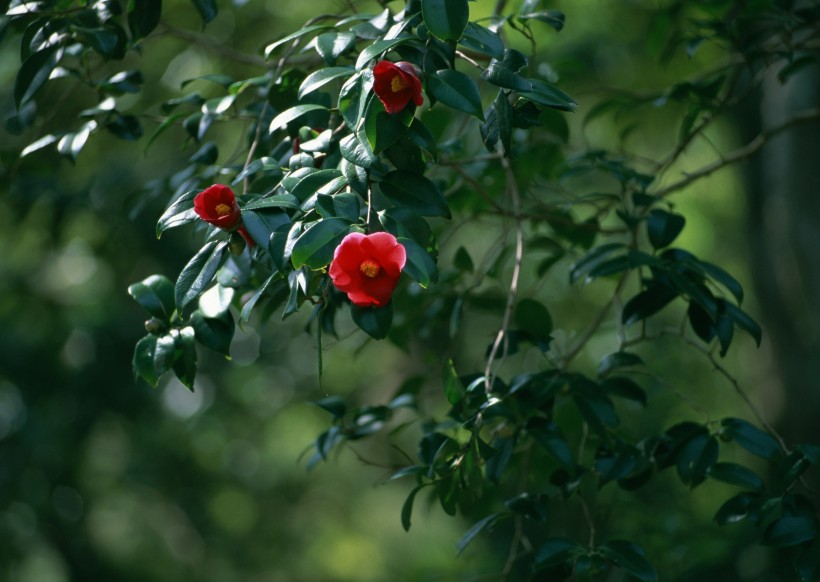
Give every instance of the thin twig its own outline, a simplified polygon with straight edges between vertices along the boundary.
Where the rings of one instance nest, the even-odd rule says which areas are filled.
[[[261,138],[261,134],[262,122],[267,112],[269,105],[269,101],[265,100],[263,107],[258,117],[256,130],[253,142],[251,144],[243,168],[243,172],[248,168],[252,160]],[[249,176],[246,175],[243,181],[243,192],[247,193],[249,186]]]
[[[501,157],[501,163],[506,175],[507,189],[511,196],[513,209],[513,216],[515,224],[516,243],[514,265],[508,296],[501,327],[497,334],[490,352],[484,372],[485,384],[485,391],[490,394],[495,378],[493,371],[493,365],[499,348],[506,340],[517,296],[523,253],[523,226],[520,214],[520,196],[514,173],[506,157]],[[504,354],[506,355],[507,350],[505,345]]]
[[[735,150],[718,160],[686,175],[686,177],[659,190],[653,194],[659,198],[664,197],[673,192],[683,189],[699,179],[706,177],[719,170],[733,163],[748,158],[758,151],[769,139],[795,125],[820,119],[820,109],[810,109],[794,115],[783,123],[762,132],[755,138],[747,144]]]

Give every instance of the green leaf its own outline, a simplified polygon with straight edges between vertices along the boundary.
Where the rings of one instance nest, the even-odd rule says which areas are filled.
[[[492,513],[474,524],[462,537],[457,544],[457,555],[460,555],[478,534],[484,530],[490,528],[501,518],[506,517],[506,515],[501,513]]]
[[[356,38],[355,33],[347,31],[334,31],[320,34],[315,40],[316,49],[319,54],[328,64],[333,65],[340,56],[352,49],[355,44]]]
[[[678,296],[678,292],[675,290],[660,284],[654,284],[629,300],[623,307],[621,318],[624,325],[628,326],[645,319],[658,312]]]
[[[448,358],[444,364],[442,372],[442,381],[445,397],[451,406],[456,406],[462,401],[466,394],[465,389],[455,370],[452,359]]]
[[[210,285],[225,256],[227,241],[210,241],[204,245],[196,255],[185,266],[179,276],[175,288],[175,301],[180,312]]]
[[[561,31],[565,23],[565,15],[561,11],[555,10],[548,10],[546,11],[532,12],[518,15],[518,20],[522,22],[529,20],[537,20],[545,23],[549,25],[557,31]]]
[[[482,53],[495,58],[499,58],[503,57],[505,48],[502,40],[498,34],[485,27],[474,22],[468,22],[462,37],[458,42],[463,46],[474,51]]]
[[[761,544],[774,547],[788,547],[812,540],[818,537],[820,533],[816,519],[812,517],[801,515],[796,516],[787,516],[776,520],[769,524],[764,532]]]
[[[501,59],[492,59],[488,67],[482,72],[481,77],[496,86],[509,89],[520,92],[528,92],[533,90],[533,84],[517,72],[521,70],[527,65],[527,60],[525,56],[517,50],[511,49],[506,49]]]
[[[197,220],[199,217],[194,210],[194,199],[202,190],[190,190],[175,200],[162,214],[157,222],[157,238],[161,237],[163,232],[169,229]]]
[[[158,275],[151,275],[142,281],[128,286],[128,292],[134,300],[150,314],[161,319],[168,323],[175,309],[174,290],[174,286],[172,282],[164,276]]]
[[[540,417],[534,417],[526,424],[526,431],[537,443],[543,447],[546,452],[563,466],[566,470],[573,470],[575,466],[574,458],[564,437],[560,430],[555,424]]]
[[[153,335],[147,335],[140,339],[136,345],[132,360],[132,368],[136,379],[141,377],[152,386],[156,387],[160,376],[155,370],[154,361],[154,357],[158,338]]]
[[[303,28],[276,41],[266,46],[264,53],[267,60],[270,57],[271,53],[281,46],[289,42],[297,39],[303,36],[322,30],[326,30],[332,27],[325,25],[312,25]]]
[[[63,55],[63,49],[58,45],[52,45],[32,54],[24,61],[17,72],[17,76],[14,81],[14,103],[18,109],[35,95],[46,82]]]
[[[243,305],[240,315],[240,325],[249,321],[250,315],[257,302],[265,293],[273,281],[281,279],[281,273],[275,272],[267,278],[264,282]]]
[[[272,196],[255,199],[242,207],[242,211],[260,210],[274,208],[282,208],[295,210],[299,208],[299,202],[296,197],[291,194],[280,193]]]
[[[464,73],[450,69],[442,69],[427,78],[427,91],[433,98],[454,109],[465,112],[482,120],[484,119],[483,108],[479,91],[475,81]]]
[[[677,237],[685,226],[685,218],[681,215],[675,214],[659,209],[652,210],[647,218],[647,230],[650,242],[654,248],[659,249],[669,246]]]
[[[466,28],[469,20],[469,6],[467,0],[421,0],[422,16],[425,24],[431,34],[444,41],[456,41],[460,39]]]
[[[401,523],[404,530],[409,531],[411,524],[412,511],[415,498],[419,491],[428,484],[423,484],[415,487],[411,492],[403,504],[401,511]]]
[[[366,66],[372,59],[391,49],[400,44],[407,43],[410,37],[404,36],[386,40],[377,40],[363,50],[358,57],[355,66],[356,70],[360,70]]]
[[[762,492],[764,488],[764,484],[761,478],[752,470],[739,464],[727,462],[715,463],[709,469],[706,474],[713,479],[755,491]]]
[[[310,93],[319,89],[334,79],[342,78],[351,76],[355,73],[355,69],[348,67],[329,67],[315,71],[306,77],[299,87],[298,97],[301,98]]]
[[[109,94],[124,94],[128,93],[133,94],[139,92],[143,86],[144,80],[142,73],[138,70],[128,70],[119,72],[112,75],[97,86],[99,90]]]
[[[208,24],[210,22],[217,16],[218,10],[215,0],[191,0],[199,13],[204,25]]]
[[[739,522],[748,517],[753,510],[752,505],[761,499],[760,495],[756,493],[748,493],[744,492],[736,495],[725,502],[716,513],[714,517],[714,521],[721,526]]]
[[[393,315],[393,309],[392,302],[384,307],[379,308],[373,307],[360,307],[355,305],[351,305],[351,312],[354,323],[366,333],[375,339],[380,340],[386,337],[392,323]]]
[[[696,268],[705,273],[722,285],[732,293],[737,300],[738,304],[742,304],[744,296],[743,288],[737,280],[722,268],[714,264],[703,261],[697,261]]]
[[[700,434],[689,441],[683,449],[677,461],[677,471],[680,478],[683,483],[693,488],[702,483],[705,479],[708,469],[716,463],[719,455],[719,446],[716,437],[705,434]]]
[[[570,269],[570,281],[573,283],[582,277],[586,275],[597,266],[603,263],[614,253],[626,249],[625,243],[606,243],[592,249],[586,254],[572,265]]]
[[[426,288],[439,277],[435,261],[425,249],[414,240],[406,237],[398,237],[398,242],[403,245],[406,251],[407,259],[404,270],[409,276],[418,282],[421,287]]]
[[[389,173],[378,183],[378,187],[382,194],[397,206],[414,212],[422,216],[443,217],[450,218],[450,210],[443,195],[437,186],[425,176],[411,172],[398,170]]]
[[[179,331],[179,335],[176,338],[176,353],[173,368],[175,374],[182,384],[193,391],[197,367],[197,357],[195,337],[195,333],[193,327],[185,327]]]
[[[271,122],[269,128],[269,132],[272,133],[284,127],[289,123],[308,113],[316,111],[327,111],[327,107],[317,104],[301,104],[290,108],[277,115]]]
[[[58,141],[59,137],[57,135],[53,135],[49,134],[51,135],[46,135],[38,139],[27,146],[21,151],[20,156],[21,158],[50,145]]]
[[[91,134],[97,127],[96,121],[92,120],[83,125],[78,131],[65,134],[59,141],[57,147],[57,152],[66,157],[74,163],[87,141]]]
[[[599,378],[603,378],[613,371],[631,367],[643,365],[643,360],[636,354],[628,352],[615,352],[608,355],[602,359],[598,366],[597,373]]]
[[[137,117],[132,115],[123,115],[115,112],[112,117],[105,122],[105,127],[115,135],[121,139],[132,141],[138,140],[143,134],[143,128]]]
[[[206,317],[201,311],[197,310],[192,314],[190,322],[194,330],[195,334],[196,340],[206,347],[219,353],[229,356],[230,346],[234,335],[235,327],[234,321],[229,311],[223,312],[219,317]]]
[[[371,168],[378,162],[378,158],[374,153],[365,139],[359,139],[356,134],[351,134],[341,139],[339,143],[340,152],[344,159],[348,161],[355,166],[367,169]]]
[[[160,377],[172,368],[175,358],[176,343],[175,336],[170,333],[157,338],[155,347],[153,364],[156,374]]]
[[[733,439],[742,447],[753,454],[772,461],[777,459],[782,455],[781,450],[777,442],[772,436],[756,427],[744,420],[736,418],[726,418],[721,421],[723,428],[723,434],[729,436]]]
[[[758,324],[746,312],[727,302],[724,304],[726,313],[737,326],[751,335],[759,348],[762,339],[762,330]]]
[[[133,42],[145,37],[153,31],[159,23],[161,15],[162,0],[129,0],[127,21]]]
[[[526,332],[535,338],[544,340],[549,339],[552,331],[552,320],[548,310],[543,304],[535,300],[526,298],[521,300],[516,304],[514,318],[517,327],[521,330]]]
[[[335,420],[343,418],[347,411],[347,407],[345,401],[341,397],[335,396],[330,396],[323,399],[311,402],[331,414]]]
[[[295,269],[301,268],[304,264],[312,269],[319,269],[328,265],[333,258],[334,252],[341,241],[351,230],[351,225],[348,221],[338,218],[322,219],[301,234],[294,244],[291,254],[291,261]]]
[[[647,404],[647,396],[645,391],[637,383],[630,379],[623,377],[616,376],[609,377],[602,381],[601,386],[604,391],[610,395],[616,396],[637,402],[646,408]]]
[[[580,550],[580,546],[571,540],[564,538],[550,538],[539,548],[534,560],[534,569],[537,571],[566,562],[572,559],[573,555]]]
[[[657,574],[653,566],[646,558],[644,550],[635,544],[625,540],[613,540],[599,546],[598,551],[605,557],[610,560],[626,572],[637,578],[643,582],[655,582],[657,579]]]
[[[520,93],[521,97],[536,104],[559,110],[568,111],[575,111],[577,107],[577,103],[568,95],[550,83],[537,79],[529,79],[532,86],[532,90],[527,92]]]

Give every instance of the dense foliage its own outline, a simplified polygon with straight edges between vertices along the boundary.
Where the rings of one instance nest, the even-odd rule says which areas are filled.
[[[75,3],[47,1],[10,3],[2,26],[20,42],[22,60],[13,90],[16,112],[6,126],[28,139],[20,157],[42,155],[46,147],[73,161],[104,129],[125,140],[183,139],[192,152],[187,164],[166,178],[146,180],[142,194],[168,200],[155,235],[181,228],[197,231],[201,245],[178,274],[148,274],[127,289],[149,318],[133,355],[133,373],[154,386],[168,373],[195,391],[201,346],[229,357],[237,326],[273,326],[306,310],[305,327],[317,345],[315,403],[329,415],[329,427],[314,440],[309,466],[361,439],[391,438],[402,455],[372,462],[389,470],[388,480],[411,480],[414,485],[396,515],[409,530],[419,498],[429,494],[446,514],[463,514],[472,524],[457,544],[459,554],[482,536],[491,536],[507,548],[493,572],[501,579],[598,579],[614,571],[647,581],[665,577],[644,547],[658,530],[620,527],[608,514],[610,501],[639,496],[671,472],[690,490],[715,480],[740,489],[726,495],[713,520],[728,529],[745,520],[759,527],[760,542],[779,551],[791,576],[812,581],[820,569],[820,523],[803,473],[820,461],[820,446],[785,442],[721,362],[743,333],[760,345],[762,329],[743,307],[744,289],[728,270],[675,244],[688,222],[674,204],[675,195],[726,166],[750,157],[771,137],[818,114],[803,112],[714,160],[680,176],[679,159],[717,123],[733,113],[774,68],[783,83],[813,64],[820,9],[814,2],[668,2],[660,11],[666,53],[712,51],[714,65],[653,92],[601,96],[583,110],[582,128],[608,118],[624,125],[616,143],[574,143],[567,117],[579,108],[550,66],[539,60],[538,44],[565,27],[564,15],[538,0],[499,2],[481,19],[467,0],[414,0],[349,7],[348,14],[321,14],[264,48],[263,74],[240,79],[219,70],[183,83],[183,94],[161,102],[150,138],[125,98],[143,90],[144,78],[131,59],[160,27],[161,1]],[[382,401],[355,402],[333,395],[337,371],[322,361],[327,340],[359,333],[394,344],[421,363]],[[653,413],[666,360],[694,350],[742,397],[743,410],[719,419],[693,405],[690,416],[660,426]],[[597,297],[560,304],[574,313],[578,334],[555,328],[551,286],[568,279],[578,297],[589,286]],[[43,114],[62,105],[47,92],[58,84],[82,88],[90,102],[74,115],[43,120]],[[629,149],[629,137],[656,115],[671,128],[662,145]],[[213,0],[193,1],[205,27],[219,12]],[[624,501],[620,511],[640,512],[640,502]],[[461,238],[461,229],[479,228],[476,236]],[[208,83],[207,96],[190,88]]]

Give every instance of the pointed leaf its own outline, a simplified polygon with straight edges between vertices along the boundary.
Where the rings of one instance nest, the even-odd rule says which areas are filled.
[[[178,308],[182,310],[202,293],[211,283],[224,258],[227,247],[227,241],[210,241],[189,261],[180,274],[175,287],[175,301]]]
[[[465,112],[483,120],[484,116],[479,90],[474,80],[465,74],[451,69],[442,69],[427,78],[427,89],[430,95],[443,104],[457,110]]]

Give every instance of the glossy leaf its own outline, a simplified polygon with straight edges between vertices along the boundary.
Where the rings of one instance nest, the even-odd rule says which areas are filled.
[[[135,379],[141,377],[152,386],[156,387],[160,376],[155,369],[154,360],[158,337],[153,335],[147,335],[138,341],[136,345],[132,360],[132,367],[135,377]]]
[[[752,470],[739,464],[727,462],[721,462],[711,466],[707,472],[709,477],[720,481],[755,491],[761,492],[764,488],[764,484],[761,478]]]
[[[471,50],[482,53],[495,58],[499,58],[503,57],[505,48],[503,42],[498,34],[483,26],[474,22],[468,22],[463,34],[458,43]]]
[[[348,77],[354,74],[355,70],[350,67],[329,67],[315,71],[307,76],[301,84],[299,88],[298,97],[300,98],[321,88],[332,81],[336,79]]]
[[[175,360],[173,364],[173,371],[182,384],[186,386],[189,390],[193,391],[197,367],[197,357],[195,335],[193,328],[189,326],[181,329],[175,343],[176,353]]]
[[[351,223],[339,218],[321,220],[301,234],[294,244],[291,254],[291,261],[295,269],[305,266],[315,269],[323,268],[331,262],[336,248],[344,237],[351,231]]]
[[[474,80],[462,72],[448,69],[438,71],[427,78],[427,90],[431,96],[442,103],[454,109],[468,113],[482,120],[484,119],[483,108],[478,88]]]
[[[535,556],[533,568],[537,571],[571,560],[574,554],[581,549],[579,545],[569,539],[556,537],[549,539],[540,546]]]
[[[635,544],[625,540],[612,540],[599,546],[598,551],[605,557],[629,574],[644,582],[655,582],[658,578],[657,573],[652,565],[647,559],[644,550]]]
[[[505,517],[505,515],[500,513],[492,513],[474,524],[462,537],[458,542],[456,547],[457,551],[457,555],[460,555],[473,540],[478,535],[483,531],[490,528],[501,518]]]
[[[404,237],[398,237],[397,240],[405,247],[407,258],[404,271],[409,276],[418,282],[421,287],[426,288],[438,279],[438,271],[435,262],[428,252],[419,244],[415,240]]]
[[[542,446],[547,453],[567,469],[573,469],[575,466],[574,458],[564,437],[559,428],[553,423],[541,418],[533,418],[527,424],[526,428],[527,432],[538,444]]]
[[[629,352],[615,352],[604,357],[598,365],[597,372],[599,378],[604,378],[611,372],[615,370],[619,370],[643,365],[643,361],[641,357],[636,354]]]
[[[537,79],[531,79],[532,89],[529,91],[520,93],[521,97],[536,104],[555,109],[565,111],[574,111],[577,107],[577,103],[567,94],[548,82]]]
[[[178,308],[182,310],[202,293],[211,283],[224,258],[227,247],[227,241],[210,241],[204,245],[196,255],[184,267],[177,280],[175,287],[175,301]]]
[[[377,340],[384,339],[389,332],[393,317],[393,309],[392,302],[386,306],[381,308],[369,307],[360,307],[355,305],[351,305],[351,310],[352,318],[358,327],[370,336]]]
[[[199,13],[203,23],[203,25],[207,24],[213,20],[217,16],[218,10],[215,0],[191,0]]]
[[[401,523],[404,530],[409,531],[411,524],[412,511],[415,498],[419,491],[427,485],[423,484],[415,487],[408,496],[402,506],[401,513]]]
[[[648,288],[632,298],[624,305],[621,316],[623,324],[628,326],[645,319],[658,312],[678,296],[678,292],[665,286],[656,284]]]
[[[421,0],[422,15],[426,26],[431,34],[444,41],[456,41],[460,39],[466,28],[469,20],[469,6],[467,0]]]
[[[30,100],[39,89],[44,85],[62,57],[63,51],[59,45],[52,45],[30,55],[22,64],[15,79],[14,90],[14,100],[18,109],[26,102]]]
[[[325,106],[317,104],[301,104],[290,108],[277,115],[271,122],[268,131],[272,133],[285,127],[286,125],[304,115],[316,111],[328,111]]]
[[[200,343],[206,347],[224,355],[229,356],[231,342],[233,338],[235,326],[233,318],[230,313],[226,311],[217,317],[206,317],[201,311],[197,310],[192,314],[190,322],[194,330],[196,339]]]
[[[397,170],[389,173],[378,184],[379,189],[383,195],[399,207],[412,211],[422,216],[444,217],[449,218],[450,214],[449,208],[439,188],[429,179],[421,175],[410,172]]]
[[[132,41],[136,41],[149,35],[156,27],[160,21],[162,4],[162,0],[129,0],[128,7],[128,14],[127,19]]]
[[[744,420],[736,418],[726,418],[721,421],[724,434],[732,438],[742,447],[753,454],[769,460],[775,460],[781,456],[781,450],[777,442],[772,436],[756,427]]]
[[[667,247],[675,240],[685,226],[685,218],[681,215],[672,213],[658,209],[652,210],[647,218],[647,230],[650,242],[654,248],[658,249]]]
[[[517,327],[538,339],[550,339],[550,335],[552,331],[552,319],[548,310],[542,303],[532,299],[521,299],[516,305],[514,315],[514,320]]]
[[[172,282],[164,276],[158,275],[151,275],[142,281],[128,286],[128,292],[134,300],[150,314],[161,319],[168,323],[175,309],[174,286]]]
[[[785,516],[769,524],[764,532],[762,543],[764,545],[775,547],[790,547],[817,538],[820,532],[816,518],[808,516],[801,515],[797,516]]]

